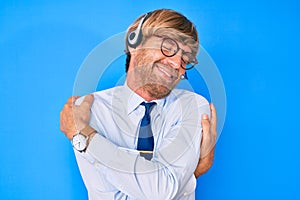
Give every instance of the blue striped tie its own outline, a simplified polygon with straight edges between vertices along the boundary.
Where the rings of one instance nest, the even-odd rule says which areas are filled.
[[[146,103],[144,102],[140,104],[144,106],[145,106],[145,113],[141,121],[141,123],[139,133],[138,143],[137,150],[141,151],[140,152],[140,155],[144,157],[148,160],[151,160],[152,156],[152,152],[154,147],[154,144],[153,133],[152,133],[150,121],[151,121],[150,116],[150,111],[152,106],[156,104],[155,102]]]

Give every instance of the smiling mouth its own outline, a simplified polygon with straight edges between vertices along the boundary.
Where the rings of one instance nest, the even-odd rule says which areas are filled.
[[[158,69],[160,73],[164,75],[165,77],[171,81],[171,80],[175,80],[177,78],[177,74],[176,76],[175,72],[172,72],[169,67],[164,65],[158,64],[156,63],[155,65],[157,69]]]

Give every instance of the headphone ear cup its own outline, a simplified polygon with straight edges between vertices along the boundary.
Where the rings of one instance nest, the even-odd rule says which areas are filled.
[[[150,16],[151,12],[150,12],[146,14],[141,18],[141,19],[139,23],[137,28],[133,31],[128,34],[128,37],[126,41],[127,41],[128,46],[133,47],[131,48],[135,48],[141,43],[143,35],[142,34],[142,26],[145,20]]]
[[[129,33],[127,40],[128,45],[133,48],[136,48],[141,42],[143,35],[142,37],[142,33],[141,29],[137,29]]]

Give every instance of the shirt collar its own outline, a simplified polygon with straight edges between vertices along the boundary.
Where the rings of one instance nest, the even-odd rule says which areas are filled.
[[[128,97],[127,104],[127,113],[128,115],[138,108],[142,102],[145,102],[145,100],[128,87],[127,82],[126,84],[125,82],[124,87],[126,90],[126,94],[128,94],[127,99]],[[151,101],[151,102],[155,102],[157,105],[157,109],[162,110],[166,104],[166,98],[161,98],[163,99],[159,99]]]

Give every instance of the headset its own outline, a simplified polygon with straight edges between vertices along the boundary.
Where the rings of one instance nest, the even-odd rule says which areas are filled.
[[[148,19],[152,12],[148,12],[142,17],[136,29],[132,31],[129,33],[126,41],[129,47],[130,46],[131,48],[135,48],[141,43],[143,35],[142,34],[142,27],[145,21]],[[186,71],[185,73],[180,75],[180,78],[181,80],[188,79]]]
[[[141,43],[143,35],[142,34],[142,26],[143,24],[146,20],[151,14],[151,12],[149,12],[145,14],[141,19],[138,25],[137,29],[136,29],[132,31],[128,34],[127,43],[130,47],[135,48]]]

